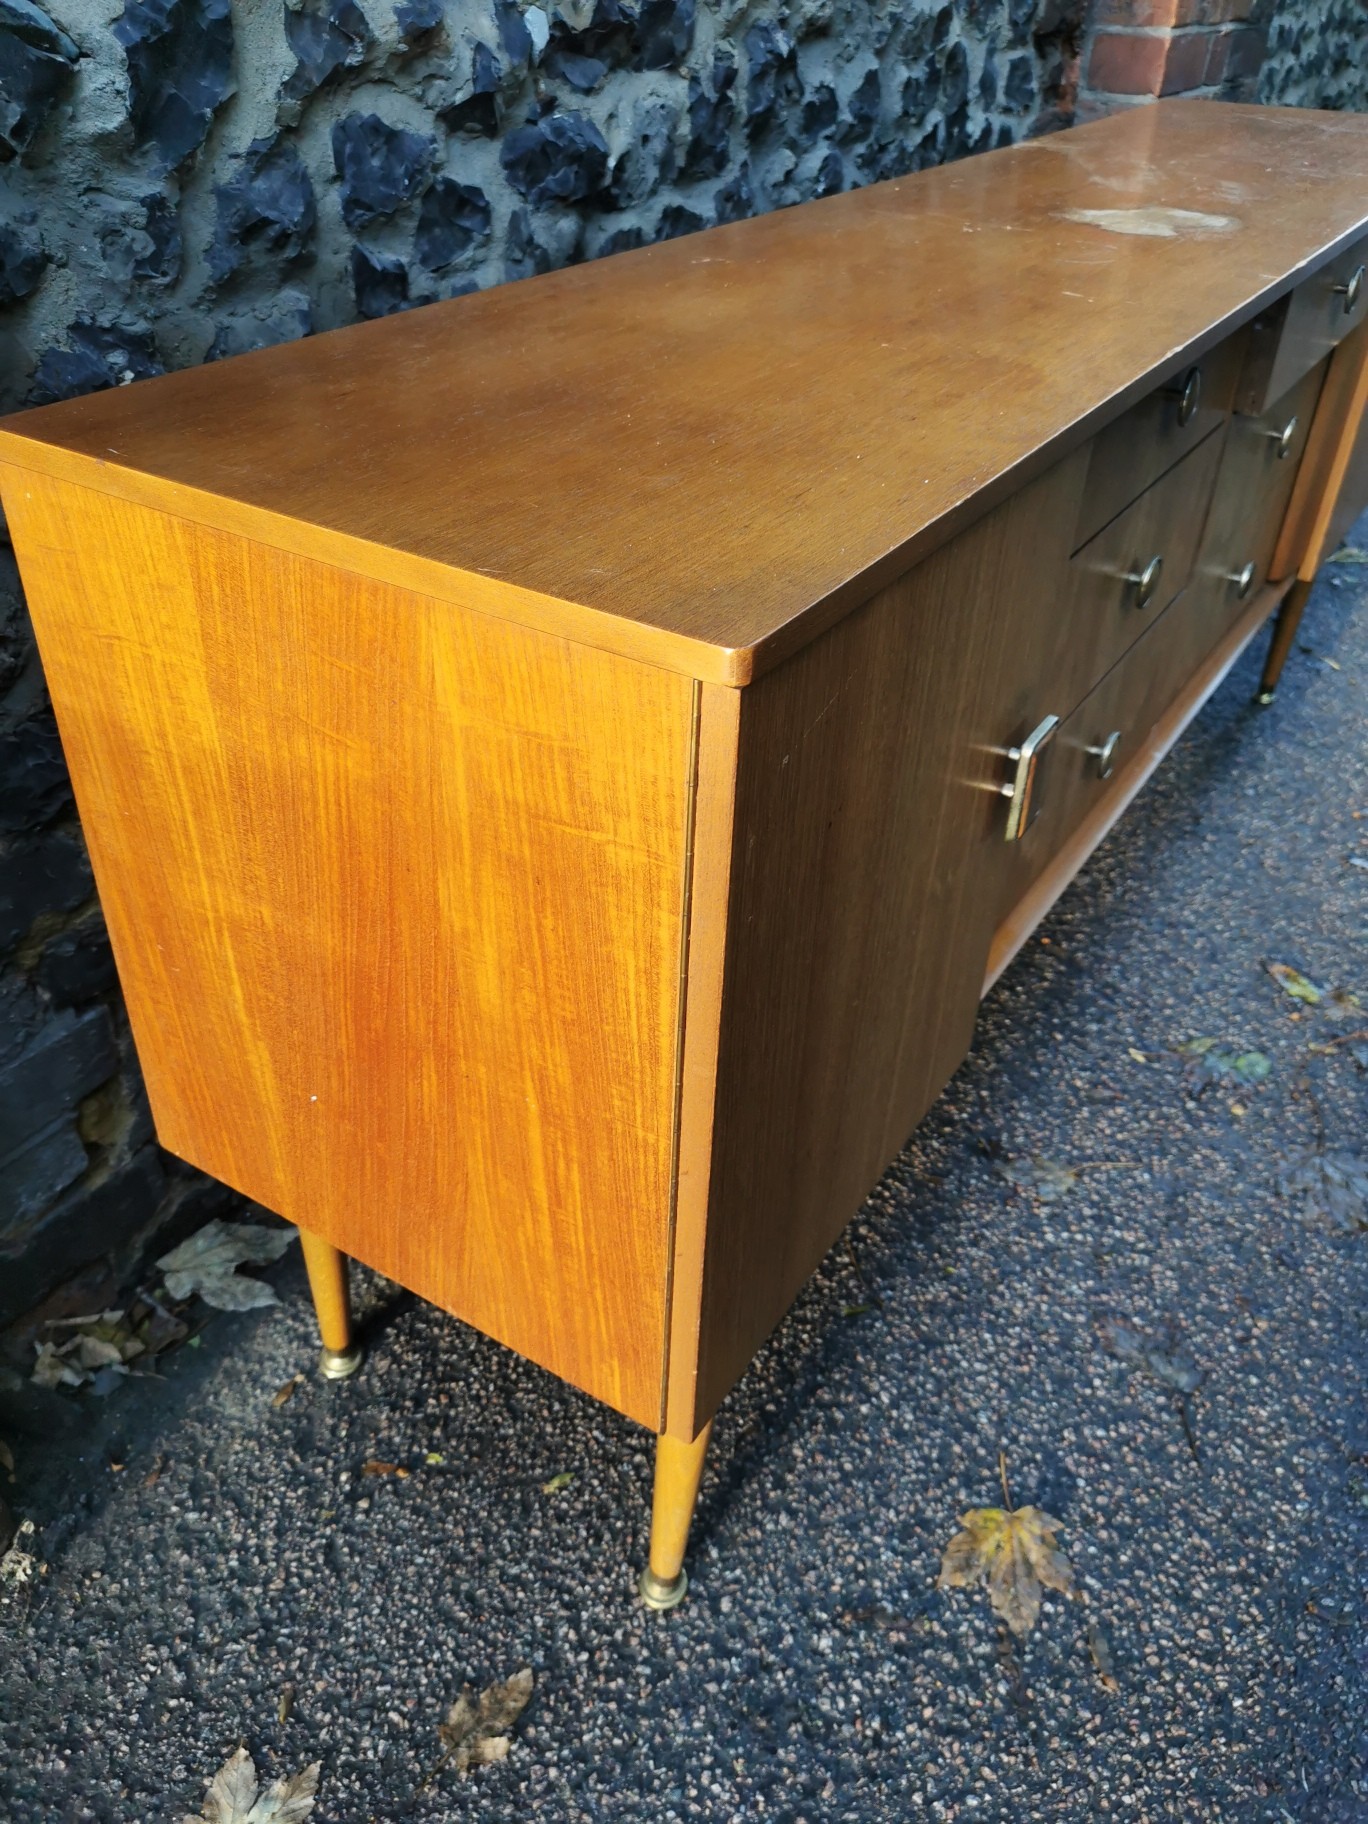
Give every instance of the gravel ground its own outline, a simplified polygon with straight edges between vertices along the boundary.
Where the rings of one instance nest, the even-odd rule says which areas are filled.
[[[1368,821],[1368,569],[1335,565],[1317,589],[1275,707],[1251,707],[1260,641],[988,1002],[974,1053],[765,1352],[722,1410],[697,1521],[690,1600],[672,1616],[648,1616],[632,1600],[649,1495],[649,1440],[627,1423],[379,1279],[362,1285],[372,1352],[355,1383],[307,1383],[278,1409],[272,1393],[313,1359],[314,1340],[296,1251],[274,1274],[285,1308],[251,1317],[212,1316],[199,1346],[104,1401],[68,1400],[68,1433],[16,1438],[16,1504],[38,1521],[46,1575],[4,1606],[0,1790],[13,1823],[178,1819],[240,1739],[270,1776],[323,1761],[317,1824],[379,1820],[1184,1820],[1242,1819],[1337,1824],[1368,1819],[1368,1234],[1343,1232],[1280,1184],[1299,1148],[1362,1145],[1367,1077],[1348,1044],[1313,1052],[1354,1025],[1287,997],[1261,965],[1286,959],[1323,984],[1367,985]],[[996,1503],[1001,1448],[1014,1492],[1058,1515],[1082,1597],[1048,1598],[1037,1631],[1008,1652],[982,1593],[936,1590],[939,1554],[966,1506]],[[532,1665],[538,1686],[505,1764],[422,1782],[439,1756],[434,1727],[466,1679],[479,1684]],[[1206,1375],[1186,1418],[1174,1390],[1103,1349],[1099,1316],[1174,1325]],[[1178,1043],[1202,1035],[1267,1053],[1268,1080],[1193,1093]],[[1009,1183],[1003,1160],[1036,1155],[1080,1169],[1075,1187],[1045,1203]],[[1111,1641],[1118,1690],[1104,1689],[1087,1647],[1090,1622]],[[371,1457],[411,1468],[406,1479],[360,1475]]]

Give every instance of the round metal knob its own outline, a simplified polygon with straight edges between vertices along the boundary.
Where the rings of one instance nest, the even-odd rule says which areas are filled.
[[[1100,744],[1088,747],[1085,751],[1096,758],[1098,778],[1105,780],[1112,775],[1116,755],[1121,739],[1121,731],[1115,729]]]
[[[1180,428],[1185,427],[1191,422],[1199,409],[1201,396],[1201,371],[1199,367],[1193,367],[1186,372],[1178,384],[1168,390],[1168,396],[1178,400],[1177,421]]]
[[[1365,266],[1360,264],[1346,283],[1338,284],[1333,287],[1334,292],[1343,297],[1343,308],[1346,315],[1351,314],[1356,308],[1361,296],[1365,273]]]
[[[1161,555],[1155,555],[1137,572],[1128,573],[1125,580],[1135,586],[1135,604],[1139,609],[1147,606],[1154,594],[1159,582],[1163,566],[1163,559]]]
[[[1269,430],[1266,434],[1276,445],[1277,456],[1279,460],[1285,460],[1291,455],[1299,423],[1298,417],[1292,416],[1281,430]]]
[[[1245,600],[1253,586],[1257,572],[1254,562],[1247,562],[1239,571],[1228,573],[1228,580],[1234,584],[1237,600]]]

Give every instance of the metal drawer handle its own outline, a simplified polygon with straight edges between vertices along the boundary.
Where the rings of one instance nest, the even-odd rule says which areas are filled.
[[[1135,606],[1142,609],[1148,605],[1155,593],[1162,573],[1163,565],[1162,555],[1155,555],[1138,571],[1125,573],[1124,581],[1135,586]]]
[[[1285,460],[1291,455],[1299,423],[1298,418],[1294,415],[1281,430],[1268,430],[1264,434],[1275,443],[1278,460]]]
[[[1201,392],[1201,371],[1199,367],[1193,367],[1187,371],[1177,385],[1166,390],[1166,396],[1178,400],[1177,423],[1180,428],[1185,428],[1195,416],[1200,406]]]
[[[1235,585],[1236,598],[1241,601],[1247,598],[1253,586],[1257,573],[1255,563],[1248,562],[1238,571],[1227,573],[1227,580]]]
[[[1005,834],[1007,842],[1020,840],[1038,816],[1041,807],[1040,780],[1041,759],[1060,724],[1060,717],[1051,714],[1045,716],[1020,745],[1008,749],[1007,756],[1014,766],[1013,779],[1000,787],[1001,795],[1011,801]]]
[[[1096,757],[1098,778],[1107,780],[1113,773],[1116,754],[1121,741],[1121,730],[1115,730],[1110,733],[1101,744],[1085,748],[1087,753]]]
[[[1348,315],[1354,311],[1360,299],[1365,275],[1365,266],[1360,264],[1346,283],[1334,285],[1333,292],[1342,296],[1344,313]]]

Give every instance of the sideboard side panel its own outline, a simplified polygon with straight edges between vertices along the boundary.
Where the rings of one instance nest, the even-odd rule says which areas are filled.
[[[109,497],[11,469],[4,493],[160,1137],[170,1149],[651,1427],[659,1426],[665,1342],[677,1024],[694,704],[692,681]]]
[[[1082,486],[1083,461],[1073,456],[742,693],[725,969],[693,1427],[708,1419],[968,1051],[996,914],[997,852],[1003,844],[1005,748],[1050,707],[1031,682],[1068,611],[1067,556]]]

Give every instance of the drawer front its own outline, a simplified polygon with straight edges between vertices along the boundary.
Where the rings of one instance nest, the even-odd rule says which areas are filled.
[[[1268,580],[1268,568],[1296,478],[1329,358],[1306,374],[1262,417],[1234,416],[1226,435],[1214,494],[1194,574],[1183,607],[1204,626],[1207,651],[1241,612],[1249,597]]]
[[[1232,407],[1245,358],[1243,330],[1189,364],[1094,437],[1074,544],[1089,539],[1224,422]]]
[[[1252,416],[1259,416],[1329,354],[1346,335],[1368,317],[1368,241],[1361,240],[1262,314],[1251,326],[1244,369],[1237,392],[1237,409]]]
[[[1000,913],[1005,916],[1041,874],[1106,791],[1111,776],[1127,763],[1220,637],[1196,611],[1189,590],[1179,596],[1055,731],[1037,784],[1039,807],[1035,822],[1021,842],[1003,844]]]
[[[1051,687],[1054,703],[1044,706],[1065,715],[1145,631],[1188,582],[1192,574],[1222,452],[1222,436],[1218,431],[1165,475],[1070,559],[1065,609],[1058,632],[1059,648],[1050,666],[1036,671]]]

